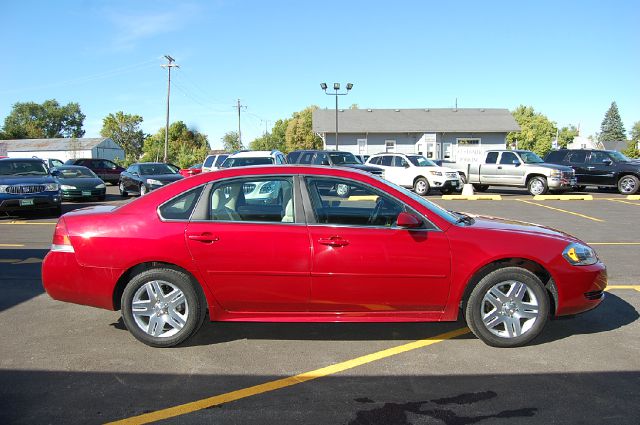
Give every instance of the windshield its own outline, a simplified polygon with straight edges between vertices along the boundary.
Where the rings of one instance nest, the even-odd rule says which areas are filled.
[[[361,164],[356,158],[354,154],[347,152],[337,152],[335,153],[330,153],[329,155],[333,164],[333,165],[354,164]]]
[[[29,175],[47,175],[48,171],[42,160],[32,161],[18,161],[2,160],[0,163],[0,175],[28,176]]]
[[[609,155],[614,161],[619,162],[628,162],[631,160],[623,154],[619,152],[615,151],[611,151],[607,153],[609,154]]]
[[[155,175],[172,174],[176,174],[174,168],[166,164],[142,164],[139,166],[141,175]]]
[[[227,158],[222,165],[223,168],[236,167],[244,166],[261,165],[268,165],[273,164],[272,158],[268,157],[238,157],[236,158]]]
[[[544,162],[539,156],[532,152],[526,151],[519,151],[520,157],[522,158],[523,162],[529,164],[542,163]]]
[[[70,167],[58,167],[54,168],[59,172],[58,178],[98,178],[90,169],[84,167],[80,168]]]
[[[437,166],[434,162],[428,159],[421,155],[408,155],[407,157],[411,162],[414,165],[418,167],[433,167]]]

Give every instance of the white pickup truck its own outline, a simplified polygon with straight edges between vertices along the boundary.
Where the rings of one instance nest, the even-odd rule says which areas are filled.
[[[506,186],[527,188],[530,194],[535,195],[545,194],[549,191],[562,192],[570,190],[577,186],[574,170],[570,167],[546,163],[537,155],[531,151],[521,150],[491,150],[484,153],[484,160],[478,163],[463,164],[457,163],[447,163],[447,166],[457,169],[466,181],[473,184],[474,189],[481,192],[487,190],[489,186]]]

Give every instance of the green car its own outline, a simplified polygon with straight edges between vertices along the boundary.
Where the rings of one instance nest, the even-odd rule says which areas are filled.
[[[88,198],[96,198],[99,200],[104,200],[106,196],[106,189],[104,181],[99,178],[95,173],[88,168],[83,166],[64,165],[55,167],[51,170],[51,174],[57,179],[60,184],[61,191],[63,200],[80,200]]]

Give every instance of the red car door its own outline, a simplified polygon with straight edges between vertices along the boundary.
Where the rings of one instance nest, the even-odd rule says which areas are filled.
[[[449,243],[445,234],[426,221],[421,229],[407,229],[396,227],[394,222],[400,212],[409,209],[396,199],[391,198],[365,185],[350,183],[350,197],[344,200],[323,188],[346,182],[323,178],[308,177],[306,183],[317,224],[309,224],[309,234],[313,246],[312,285],[310,311],[381,312],[401,311],[414,312],[434,312],[443,310],[449,294],[451,270],[451,259]]]
[[[191,221],[186,228],[185,238],[193,258],[217,300],[226,311],[237,312],[298,312],[307,310],[310,290],[310,243],[305,223],[297,223],[294,211],[295,201],[292,196],[292,177],[257,178],[253,177],[220,182],[213,187],[209,195],[209,220]]]

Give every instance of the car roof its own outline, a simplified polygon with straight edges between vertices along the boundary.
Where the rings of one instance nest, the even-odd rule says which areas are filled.
[[[234,153],[229,155],[229,157],[237,158],[246,157],[270,157],[280,152],[278,151],[266,151],[262,150],[264,151],[242,151]]]

